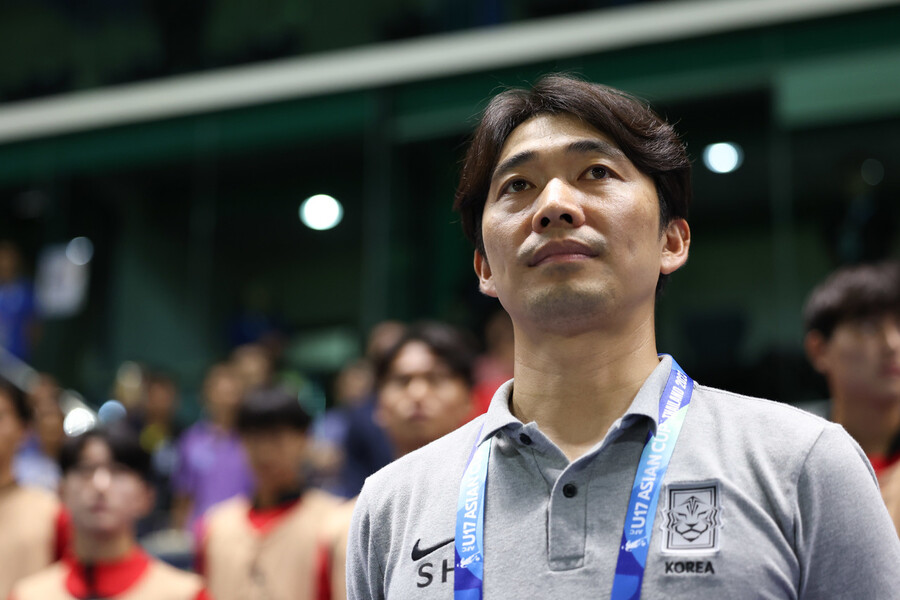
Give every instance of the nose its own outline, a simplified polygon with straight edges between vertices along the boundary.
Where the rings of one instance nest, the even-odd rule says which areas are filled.
[[[99,491],[104,491],[109,488],[112,476],[110,469],[106,467],[98,467],[94,472],[91,480],[95,488]]]
[[[883,325],[882,330],[886,347],[891,351],[896,352],[900,352],[900,318],[896,317],[891,317],[886,319]]]
[[[534,231],[539,233],[554,227],[577,228],[584,224],[584,213],[578,199],[578,193],[567,183],[559,179],[552,179],[543,189],[538,199],[538,204],[533,217],[532,227]]]
[[[431,393],[431,387],[429,382],[426,377],[419,376],[411,379],[407,387],[407,393],[410,399],[417,401],[421,401]]]

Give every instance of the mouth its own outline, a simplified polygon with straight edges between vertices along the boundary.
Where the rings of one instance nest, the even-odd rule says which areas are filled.
[[[598,252],[594,250],[589,246],[581,242],[573,240],[561,240],[548,242],[536,250],[528,262],[528,266],[533,267],[545,264],[563,262],[572,262],[590,259],[598,256]]]

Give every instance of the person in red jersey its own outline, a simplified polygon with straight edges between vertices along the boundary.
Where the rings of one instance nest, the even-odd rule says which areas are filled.
[[[0,380],[0,533],[0,598],[6,597],[15,582],[44,568],[60,557],[67,542],[68,534],[67,516],[56,496],[40,488],[24,486],[17,483],[13,471],[14,456],[25,435],[30,416],[26,400],[22,392],[4,380]]]
[[[302,471],[306,458],[310,418],[298,402],[297,395],[280,388],[265,387],[253,390],[246,396],[237,414],[236,425],[255,480],[255,492],[252,501],[239,496],[214,505],[203,516],[198,527],[198,570],[206,579],[208,588],[217,600],[245,600],[263,598],[270,600],[309,600],[315,594],[317,541],[326,518],[338,503],[337,499],[326,492],[306,487]]]
[[[151,469],[150,457],[140,446],[135,434],[123,427],[95,429],[67,441],[62,448],[60,463],[62,473],[61,496],[71,516],[73,535],[71,547],[62,560],[18,582],[9,596],[9,600],[71,600],[87,598],[101,598],[121,600],[210,600],[199,577],[174,568],[148,555],[136,542],[135,523],[153,507],[153,491],[150,483]]]

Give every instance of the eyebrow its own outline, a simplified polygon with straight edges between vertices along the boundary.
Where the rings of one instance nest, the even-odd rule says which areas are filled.
[[[573,142],[567,146],[564,150],[567,154],[599,154],[604,155],[610,158],[625,158],[624,152],[614,145],[603,140],[597,139],[586,139]],[[536,158],[538,152],[531,150],[526,150],[510,157],[505,160],[495,168],[491,176],[491,183],[500,176],[513,169]]]

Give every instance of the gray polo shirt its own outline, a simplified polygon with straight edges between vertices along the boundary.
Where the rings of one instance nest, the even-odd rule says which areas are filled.
[[[732,600],[840,598],[867,600],[900,598],[900,542],[881,499],[874,475],[858,445],[838,426],[792,407],[697,385],[661,491],[643,584],[642,599],[725,599]],[[658,406],[672,363],[665,357],[640,389],[625,415],[613,424],[603,441],[572,463],[533,423],[523,424],[508,411],[513,381],[497,390],[487,414],[431,444],[392,463],[366,480],[354,514],[348,548],[348,597],[352,599],[444,599],[453,598],[454,534],[459,483],[477,436],[492,437],[485,509],[485,599],[533,598],[609,598],[630,492],[647,434],[656,429]]]

